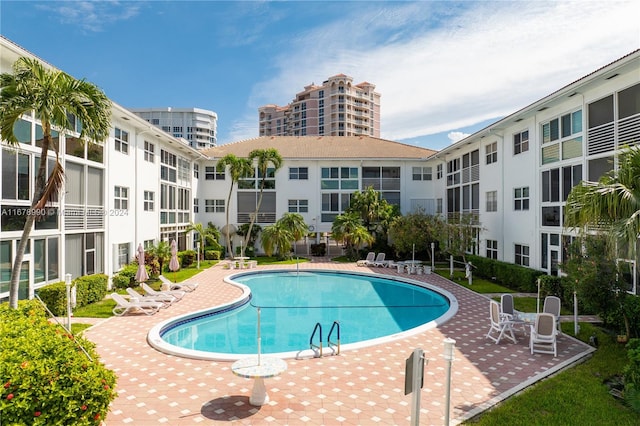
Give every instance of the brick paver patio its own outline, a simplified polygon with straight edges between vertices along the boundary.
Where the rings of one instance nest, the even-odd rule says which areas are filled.
[[[201,284],[195,292],[187,294],[182,301],[150,317],[134,315],[103,320],[85,331],[85,336],[95,343],[104,363],[118,374],[118,395],[106,420],[107,425],[191,425],[208,424],[285,425],[406,425],[410,421],[411,395],[404,395],[405,360],[415,348],[422,348],[428,360],[421,400],[421,425],[441,425],[444,420],[445,361],[442,356],[444,338],[456,339],[456,359],[452,367],[451,420],[453,425],[469,418],[530,385],[580,360],[592,351],[591,347],[564,334],[558,338],[558,357],[544,354],[530,355],[527,339],[522,335],[516,345],[506,340],[497,345],[485,338],[488,327],[488,298],[465,289],[435,274],[409,277],[444,288],[457,298],[459,305],[458,313],[444,325],[401,340],[315,359],[287,360],[288,368],[282,375],[265,380],[271,402],[259,407],[248,404],[253,381],[232,375],[230,362],[195,360],[163,354],[150,347],[146,340],[148,330],[160,321],[192,311],[213,306],[240,296],[239,290],[223,282],[222,278],[235,272],[215,266],[193,278]],[[300,265],[300,269],[326,269],[376,272],[397,276],[395,269],[358,267],[354,264],[315,261]],[[260,267],[266,269],[282,267]]]

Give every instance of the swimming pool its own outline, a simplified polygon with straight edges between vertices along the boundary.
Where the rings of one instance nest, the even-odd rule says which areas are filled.
[[[242,273],[229,277],[228,282],[243,289],[243,296],[229,304],[218,308],[201,311],[161,323],[150,332],[148,341],[157,349],[176,355],[209,359],[238,359],[258,352],[258,311],[259,307],[261,352],[286,357],[304,357],[315,355],[309,348],[310,337],[317,326],[313,342],[317,346],[321,341],[326,352],[328,334],[334,322],[339,323],[340,341],[342,350],[366,346],[400,338],[425,330],[445,321],[457,311],[457,302],[451,294],[424,283],[376,274],[328,271],[286,271],[279,270]],[[331,342],[337,342],[337,324],[331,336]]]

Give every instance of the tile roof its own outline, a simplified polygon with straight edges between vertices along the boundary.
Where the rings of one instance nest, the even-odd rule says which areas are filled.
[[[245,158],[255,149],[264,149],[275,148],[284,159],[346,159],[350,158],[367,159],[425,159],[438,151],[369,136],[265,136],[221,145],[203,150],[203,154],[212,158],[219,158],[227,154],[233,154],[238,157]]]

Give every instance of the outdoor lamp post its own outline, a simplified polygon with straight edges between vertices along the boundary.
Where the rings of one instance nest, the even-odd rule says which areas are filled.
[[[71,330],[71,282],[72,274],[68,273],[65,276],[66,291],[67,309],[67,330],[70,334]]]
[[[432,272],[435,271],[434,264],[435,246],[435,242],[431,242],[431,268]]]
[[[444,426],[449,426],[450,410],[450,399],[451,377],[451,370],[452,362],[454,359],[455,339],[447,338],[443,340],[444,346],[444,358],[447,363],[446,374],[445,404]]]

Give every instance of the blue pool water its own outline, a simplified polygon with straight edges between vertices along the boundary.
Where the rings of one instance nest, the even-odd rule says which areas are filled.
[[[258,331],[258,306],[260,310],[261,353],[297,352],[309,348],[309,340],[317,322],[321,324],[323,345],[326,349],[327,334],[335,320],[340,326],[341,345],[374,339],[403,332],[437,319],[450,310],[450,301],[441,294],[423,287],[375,275],[323,271],[319,272],[270,271],[235,275],[232,280],[250,288],[251,296],[237,306],[224,312],[204,312],[194,317],[166,325],[159,333],[163,342],[191,351],[237,354],[253,354],[257,353]],[[331,340],[335,343],[338,330],[334,330]],[[318,343],[319,337],[317,333],[313,343]]]

